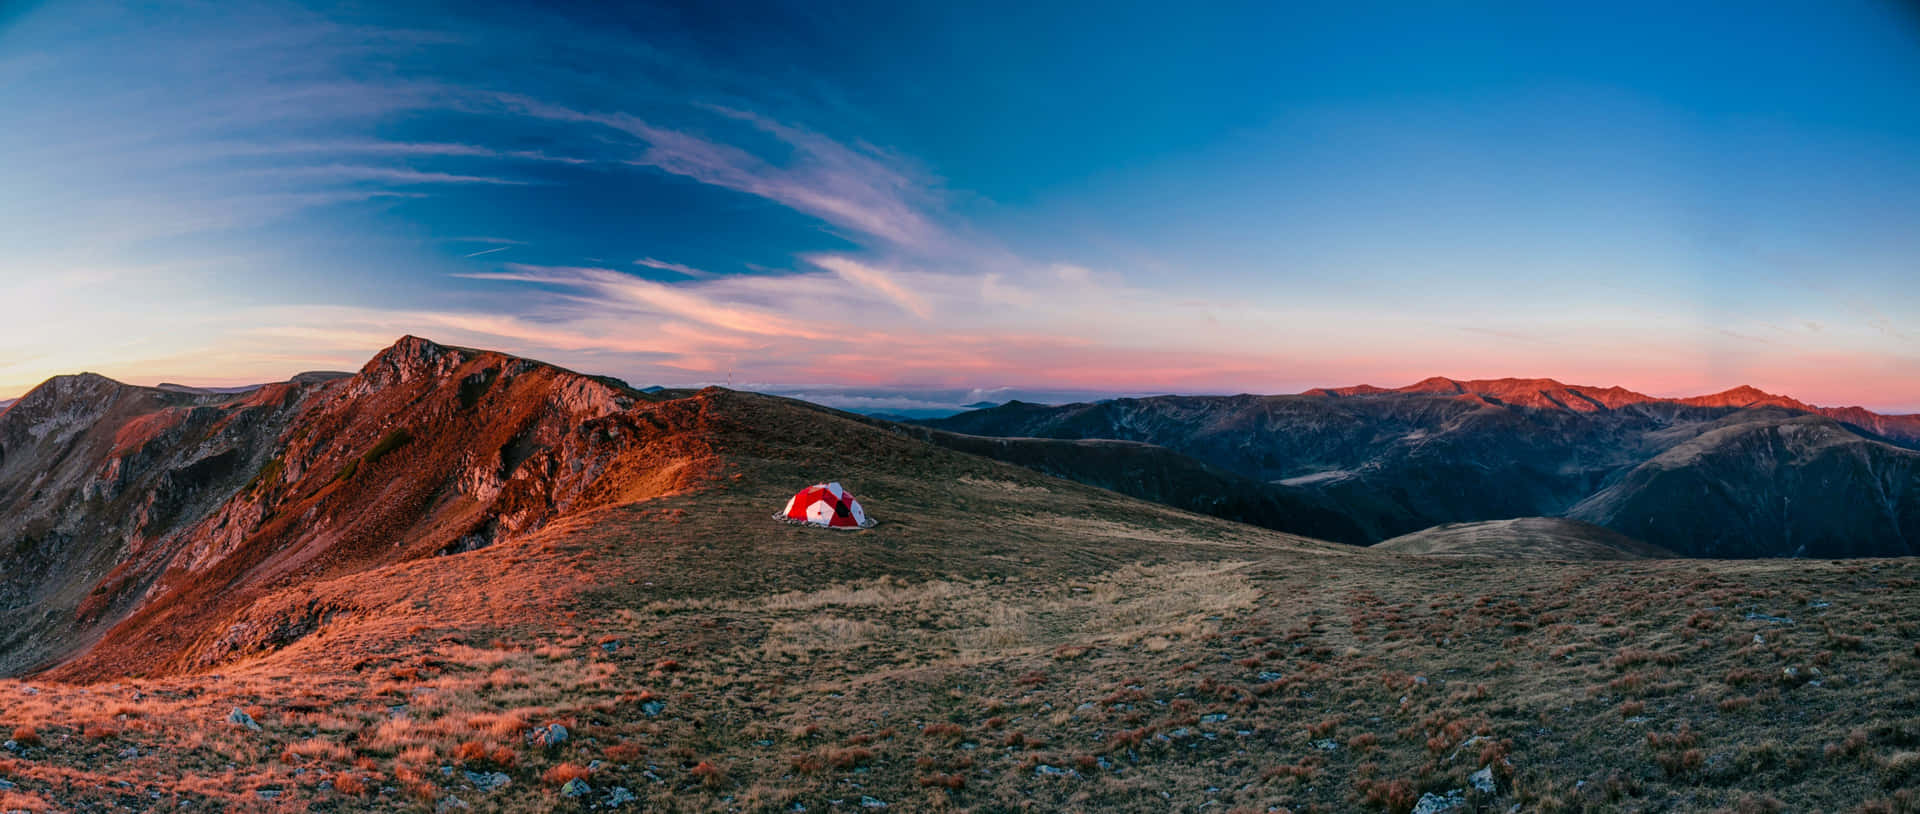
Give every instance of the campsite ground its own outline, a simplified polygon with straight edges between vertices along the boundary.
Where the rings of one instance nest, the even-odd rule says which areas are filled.
[[[471,810],[850,811],[861,810],[1408,811],[1425,795],[1455,795],[1477,810],[1915,810],[1920,774],[1920,565],[1910,561],[1493,561],[1396,555],[1304,540],[1175,511],[873,432],[811,458],[758,434],[724,443],[716,480],[691,492],[574,517],[539,534],[467,553],[397,564],[273,599],[289,608],[336,608],[312,635],[217,672],[84,686],[0,681],[0,810]],[[850,534],[786,526],[768,515],[822,467],[840,474],[882,525]],[[553,722],[567,727],[564,742],[534,745],[527,736]],[[261,728],[229,722],[238,708]]]

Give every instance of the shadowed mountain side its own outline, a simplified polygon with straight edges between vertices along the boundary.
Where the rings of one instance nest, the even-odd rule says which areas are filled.
[[[1370,549],[1410,555],[1504,559],[1575,560],[1626,560],[1672,558],[1674,553],[1638,541],[1607,528],[1565,518],[1519,518],[1515,519],[1441,525],[1372,545]]]
[[[1304,536],[1351,544],[1364,544],[1368,538],[1365,530],[1341,513],[1318,504],[1311,493],[1246,478],[1155,445],[1124,441],[981,437],[901,425],[906,434],[946,448],[1026,467],[1046,474],[1199,513]]]
[[[1727,418],[1705,433],[1680,444],[1641,465],[1572,509],[1568,516],[1600,524],[1691,556],[1730,557],[1785,555],[1823,558],[1920,554],[1920,453],[1858,436],[1831,419],[1779,410],[1756,410]]]
[[[176,549],[179,530],[202,521],[249,481],[268,459],[275,439],[311,393],[310,388],[292,383],[261,387],[243,396],[170,392],[126,385],[97,375],[83,374],[50,379],[0,415],[0,674],[8,674],[84,647],[134,601],[153,573]]]
[[[1797,505],[1794,533],[1757,527],[1740,546],[1716,540],[1711,527],[1744,527],[1739,521],[1716,526],[1720,511],[1743,517],[1780,515],[1768,457],[1720,458],[1722,467],[1744,460],[1758,468],[1739,477],[1723,472],[1703,479],[1741,488],[1706,503],[1697,525],[1671,523],[1705,534],[1695,544],[1670,531],[1647,531],[1645,514],[1658,504],[1686,505],[1691,496],[1672,488],[1699,488],[1671,478],[1626,481],[1631,471],[1700,435],[1734,425],[1829,413],[1746,387],[1694,400],[1653,399],[1630,391],[1561,385],[1551,380],[1429,381],[1398,390],[1364,387],[1320,390],[1293,396],[1153,397],[1051,407],[1017,402],[919,424],[937,429],[990,437],[1133,441],[1157,445],[1246,478],[1291,488],[1298,502],[1346,517],[1366,541],[1380,541],[1441,524],[1562,515],[1616,487],[1636,495],[1650,487],[1663,494],[1632,498],[1618,494],[1576,516],[1684,554],[1735,556],[1790,556],[1808,539],[1824,539],[1823,548],[1861,555],[1909,553],[1912,537],[1899,520],[1905,513],[1896,500],[1885,521],[1860,522],[1845,505],[1885,505],[1885,492],[1905,493],[1898,478],[1883,487],[1865,476],[1835,480],[1826,496]],[[1848,420],[1821,418],[1833,431],[1888,450],[1905,451],[1889,433],[1905,432],[1911,416],[1882,416],[1842,409]]]

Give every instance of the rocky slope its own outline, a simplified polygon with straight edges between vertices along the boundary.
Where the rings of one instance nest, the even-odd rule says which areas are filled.
[[[560,548],[537,549],[562,560],[522,569],[529,539],[591,527],[600,543],[629,533],[606,525],[638,507],[752,476],[753,502],[698,521],[732,535],[711,548],[792,544],[796,532],[766,518],[792,488],[826,477],[880,488],[877,541],[905,535],[841,562],[793,551],[749,569],[697,568],[702,592],[861,571],[910,553],[941,574],[1042,564],[1069,569],[1165,554],[1172,537],[1158,526],[1204,528],[1209,541],[1278,535],[1115,495],[930,445],[889,425],[783,399],[719,390],[646,392],[506,354],[443,346],[408,336],[348,377],[311,376],[238,394],[132,387],[95,376],[54,379],[0,418],[1,584],[0,672],[76,681],[187,673],[301,647],[324,630],[380,629],[416,614],[440,624],[476,624],[533,608],[558,616],[552,600],[590,576]],[[879,509],[890,503],[946,504],[972,491],[998,497],[979,503],[1002,512],[1017,504],[1066,506],[1089,527],[1068,535],[1059,521],[1033,526],[1030,513],[995,520],[993,539],[980,539],[982,514],[967,508],[911,516]],[[1145,525],[1135,541],[1113,537],[1120,518]],[[703,557],[704,549],[650,555],[646,562]],[[660,573],[647,584],[676,585],[682,578]],[[518,551],[500,562],[490,555],[501,546]],[[684,508],[664,520],[687,522]]]
[[[276,588],[406,560],[483,547],[575,511],[674,491],[698,475],[703,450],[685,433],[663,442],[675,411],[623,385],[496,353],[446,347],[409,336],[348,377],[316,375],[238,393],[132,387],[91,375],[54,379],[0,416],[0,551],[9,567],[0,570],[0,672],[61,662],[60,675],[82,677],[198,667],[297,638],[343,607],[278,608],[250,618],[249,604]]]
[[[1725,423],[1764,422],[1779,414],[1818,415],[1839,432],[1867,441],[1920,446],[1920,416],[1881,416],[1854,408],[1817,408],[1747,388],[1691,399],[1657,399],[1626,390],[1517,379],[1466,381],[1436,378],[1393,390],[1367,386],[1321,389],[1293,396],[1163,397],[1056,406],[1015,403],[921,423],[942,430],[983,436],[1121,440],[1157,445],[1235,474],[1291,492],[1295,501],[1344,515],[1368,543],[1447,523],[1564,515],[1608,488],[1655,491],[1629,502],[1636,506],[1685,502],[1664,480],[1626,479],[1631,470]],[[1802,531],[1829,540],[1863,533],[1845,548],[1855,553],[1905,553],[1908,544],[1899,532],[1906,510],[1896,503],[1888,522],[1860,525],[1833,506],[1814,500],[1797,518]],[[1774,497],[1755,485],[1778,474],[1763,467],[1721,483],[1731,490],[1722,508],[1744,511]],[[1695,541],[1618,525],[1614,528],[1686,554],[1708,555],[1731,550],[1707,536]],[[1741,551],[1748,555],[1791,555],[1801,548],[1787,529],[1761,529]],[[1859,479],[1847,481],[1836,501],[1877,499]],[[1609,525],[1639,522],[1633,514],[1589,509],[1587,514]],[[1275,528],[1304,533],[1294,518],[1257,521]],[[1150,491],[1109,476],[1103,481],[1143,498]],[[1102,483],[1101,476],[1082,473],[1071,477]],[[1754,466],[1772,467],[1780,461],[1753,459]]]
[[[250,479],[267,459],[276,436],[312,395],[311,386],[273,385],[241,398],[172,392],[124,385],[95,374],[58,377],[35,389],[0,416],[0,563],[0,674],[60,656],[96,636],[134,599],[143,576],[179,548],[183,530],[204,519]]]

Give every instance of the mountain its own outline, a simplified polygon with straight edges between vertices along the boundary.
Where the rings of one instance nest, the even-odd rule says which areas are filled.
[[[14,404],[18,400],[14,399],[6,399],[4,400],[0,400],[0,412],[3,412]]]
[[[1316,496],[1308,491],[1262,483],[1154,445],[1125,441],[992,438],[902,427],[901,431],[941,447],[1026,467],[1040,472],[1186,510],[1329,541],[1361,544],[1366,532],[1340,512],[1320,504]]]
[[[1287,493],[1288,499],[1342,515],[1362,532],[1358,542],[1376,542],[1446,523],[1567,515],[1606,489],[1618,488],[1605,502],[1583,509],[1583,517],[1683,554],[1704,556],[1732,550],[1709,535],[1697,537],[1648,531],[1639,513],[1652,504],[1685,502],[1679,493],[1627,498],[1644,487],[1662,491],[1679,482],[1666,478],[1628,479],[1629,472],[1702,434],[1733,424],[1771,421],[1783,414],[1819,416],[1840,432],[1873,444],[1870,458],[1884,457],[1884,450],[1920,447],[1920,416],[1882,416],[1855,408],[1817,408],[1745,387],[1695,399],[1657,399],[1622,388],[1567,385],[1548,379],[1459,380],[1431,378],[1403,388],[1322,388],[1291,396],[1162,397],[1052,406],[1017,402],[921,423],[932,428],[977,436],[1116,440],[1152,444]],[[1859,523],[1824,501],[1799,517],[1806,528],[1762,527],[1740,551],[1753,556],[1792,556],[1809,536],[1826,541],[1805,551],[1831,550],[1844,535],[1867,534],[1839,548],[1858,554],[1907,552],[1909,509],[1896,500],[1885,522]],[[1811,477],[1758,469],[1743,478],[1704,475],[1705,481],[1746,483],[1754,487],[1728,496],[1721,509],[1758,513],[1779,496],[1758,485],[1777,477]],[[1865,479],[1851,479],[1837,500],[1879,501]],[[1150,490],[1115,479],[1071,475],[1145,497]],[[1254,522],[1302,534],[1307,523],[1283,516]],[[1750,461],[1756,466],[1800,467],[1805,461],[1792,457]],[[1903,480],[1887,487],[1904,494]]]
[[[1825,558],[1920,555],[1920,453],[1863,437],[1827,417],[1775,409],[1743,412],[1627,471],[1624,476],[1572,508],[1567,516],[1610,527],[1645,540],[1699,556],[1732,557],[1787,555]]]
[[[882,446],[911,443],[884,429],[807,405],[715,390],[644,392],[529,360],[406,337],[349,377],[310,376],[237,394],[135,387],[92,375],[58,378],[36,389],[0,419],[0,557],[0,673],[52,667],[46,674],[72,680],[196,670],[288,646],[338,618],[366,610],[353,594],[288,601],[286,592],[392,566],[487,548],[605,508],[679,493],[718,477],[720,447],[729,433],[751,427],[755,445],[769,429],[798,419],[856,434]],[[940,461],[977,460],[925,446]],[[822,476],[794,471],[791,484]]]
[[[1415,810],[1454,798],[1488,811],[1532,808],[1894,810],[1913,768],[1899,687],[1916,673],[1907,618],[1920,561],[1571,560],[1407,555],[1286,535],[1117,494],[960,450],[971,447],[1062,469],[1170,485],[1252,481],[1139,443],[998,440],[899,426],[787,399],[716,389],[644,393],[526,359],[407,338],[349,377],[273,384],[244,395],[163,392],[86,376],[56,378],[1,420],[0,506],[35,519],[29,546],[10,524],[0,542],[6,628],[10,679],[0,677],[0,809],[37,811],[1058,810]],[[847,532],[789,526],[770,517],[798,488],[827,479],[851,487],[878,525]],[[1467,548],[1539,556],[1541,537],[1606,538],[1569,520],[1484,525]],[[1694,433],[1709,453],[1732,423]]]
[[[211,513],[267,462],[274,439],[310,392],[304,385],[273,385],[239,398],[127,386],[95,374],[57,377],[38,387],[0,415],[0,591],[0,675],[60,656],[99,634],[132,600],[137,580],[171,556],[179,529]]]
[[[504,354],[446,347],[409,336],[347,378],[312,377],[235,396],[128,387],[99,377],[51,381],[0,418],[0,442],[6,450],[0,493],[27,499],[8,516],[8,537],[40,567],[9,576],[12,643],[0,657],[8,669],[65,660],[57,674],[74,677],[179,670],[216,663],[293,638],[339,608],[263,609],[239,623],[252,602],[277,587],[326,579],[384,564],[487,546],[503,537],[530,532],[565,513],[672,491],[699,477],[704,458],[695,442],[661,439],[667,417],[629,412],[649,397],[606,382]],[[105,639],[82,654],[75,648],[94,634]]]
[[[1373,549],[1403,554],[1448,557],[1565,560],[1630,560],[1673,557],[1672,553],[1593,524],[1561,518],[1519,518],[1473,523],[1446,524],[1374,544]]]

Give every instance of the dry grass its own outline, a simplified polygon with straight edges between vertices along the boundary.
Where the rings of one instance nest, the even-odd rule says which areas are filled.
[[[895,810],[1288,811],[1406,810],[1424,794],[1469,789],[1467,777],[1485,766],[1496,778],[1495,793],[1466,792],[1476,810],[1911,810],[1920,772],[1920,609],[1911,601],[1920,566],[1910,561],[1519,563],[1391,557],[1332,550],[1224,524],[1099,502],[1116,499],[986,464],[933,486],[836,459],[875,486],[859,489],[883,525],[836,537],[770,523],[743,534],[738,516],[764,517],[769,497],[750,488],[621,509],[526,541],[382,571],[407,586],[311,585],[314,597],[391,595],[391,612],[343,620],[287,649],[204,676],[128,680],[87,686],[0,680],[0,724],[24,749],[0,756],[0,775],[19,785],[0,805],[108,809],[136,797],[147,807],[205,810],[427,810],[456,798],[480,811],[552,810],[601,802],[618,787],[637,797],[633,811],[825,810],[872,795]],[[985,530],[957,515],[884,516],[881,507],[936,504],[1009,506],[1023,521]],[[560,600],[542,610],[478,571],[508,569]],[[528,744],[530,729],[562,724],[570,738],[549,748]],[[476,789],[466,772],[506,774],[511,783],[489,793]],[[585,804],[559,797],[571,778],[593,788]],[[225,722],[236,706],[259,719],[258,733]],[[666,509],[685,509],[681,522],[657,523]],[[769,482],[808,481],[797,468]]]

